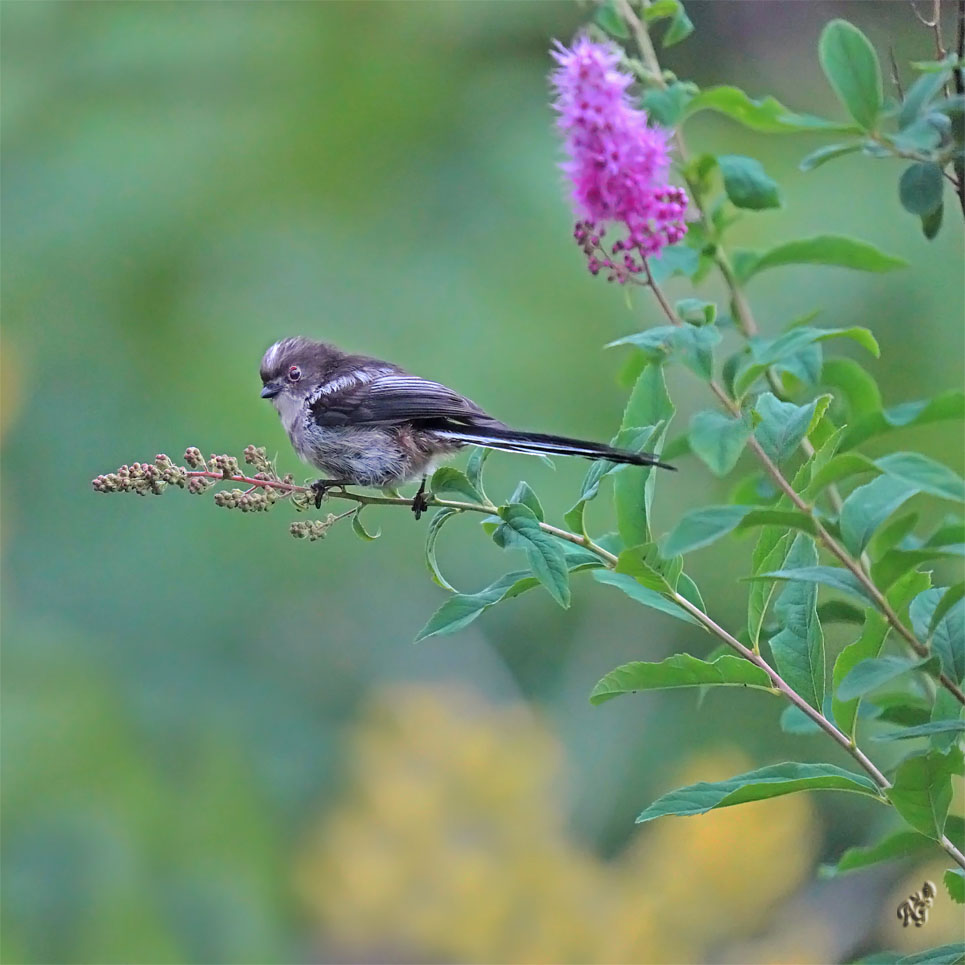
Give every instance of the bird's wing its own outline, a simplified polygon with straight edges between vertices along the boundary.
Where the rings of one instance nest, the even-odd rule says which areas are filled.
[[[441,384],[400,372],[373,374],[361,372],[347,374],[322,385],[314,393],[308,403],[319,425],[330,426],[376,424],[395,424],[410,421],[453,421],[464,424],[500,425],[473,402]]]

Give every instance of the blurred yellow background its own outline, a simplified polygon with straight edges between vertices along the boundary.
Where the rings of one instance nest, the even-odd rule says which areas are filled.
[[[822,738],[785,736],[776,726],[781,704],[761,693],[646,695],[590,707],[588,691],[616,663],[683,650],[705,656],[709,638],[579,576],[568,614],[539,589],[491,611],[459,635],[409,644],[444,596],[424,572],[421,524],[403,512],[368,512],[383,538],[363,545],[346,525],[316,544],[291,540],[288,509],[241,517],[176,491],[157,501],[91,493],[93,475],[191,445],[238,455],[248,442],[279,451],[280,469],[304,477],[271,408],[259,399],[258,359],[274,339],[300,332],[389,359],[460,389],[507,423],[606,440],[621,421],[623,357],[602,343],[660,319],[653,306],[590,277],[572,237],[546,80],[550,39],[568,39],[587,14],[576,3],[470,2],[207,4],[2,3],[2,210],[3,960],[9,962],[543,961],[547,962],[834,961],[887,947],[914,950],[950,940],[961,927],[943,891],[927,928],[900,931],[893,906],[941,868],[887,868],[833,881],[815,881],[815,866],[888,829],[888,814],[846,794],[800,797],[635,827],[632,820],[653,797],[682,782],[717,778],[785,759],[842,761]],[[962,234],[950,204],[941,236],[929,245],[897,201],[898,164],[853,155],[804,176],[795,165],[821,139],[760,137],[704,114],[687,133],[693,148],[756,155],[785,190],[786,209],[745,218],[734,230],[738,244],[755,247],[823,231],[864,237],[912,265],[883,277],[795,267],[755,278],[749,296],[767,333],[818,307],[817,325],[869,325],[882,344],[882,360],[863,360],[892,404],[958,385],[963,371]],[[791,107],[838,116],[815,59],[818,32],[831,16],[848,16],[902,63],[931,56],[931,41],[904,3],[690,2],[696,34],[664,58],[681,76],[775,94]],[[490,492],[505,497],[525,477],[556,521],[572,503],[586,465],[496,454],[487,463]],[[475,590],[514,567],[469,519],[442,534],[439,559],[458,589]],[[687,564],[719,622],[739,628],[745,604],[732,583],[750,551],[720,544]],[[687,508],[723,500],[730,488],[688,457],[673,483],[657,487],[656,528],[665,532]],[[960,426],[923,427],[913,444],[962,471]],[[711,400],[689,374],[671,373],[680,424]],[[611,519],[603,499],[589,513],[600,532]],[[854,632],[836,625],[828,633],[832,653]],[[722,295],[710,279],[701,297]]]

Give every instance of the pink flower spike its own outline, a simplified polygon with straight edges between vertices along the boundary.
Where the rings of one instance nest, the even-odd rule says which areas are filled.
[[[667,131],[648,125],[646,113],[634,106],[628,91],[634,79],[619,69],[620,51],[611,44],[594,42],[580,35],[569,49],[557,41],[550,53],[559,66],[550,75],[557,96],[553,105],[558,114],[557,126],[563,136],[568,159],[560,166],[572,184],[572,199],[577,219],[593,224],[592,246],[596,246],[604,232],[604,222],[620,223],[626,230],[626,238],[613,246],[613,252],[636,249],[644,258],[658,254],[665,246],[679,241],[686,232],[687,193],[667,181],[670,164]],[[577,240],[586,242],[588,232]]]

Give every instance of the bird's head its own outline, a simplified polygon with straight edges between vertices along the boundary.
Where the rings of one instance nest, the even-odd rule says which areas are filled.
[[[300,336],[281,339],[268,348],[263,357],[260,368],[260,375],[263,386],[261,393],[262,398],[270,399],[278,410],[296,403],[300,404],[325,377],[338,353],[331,345]]]

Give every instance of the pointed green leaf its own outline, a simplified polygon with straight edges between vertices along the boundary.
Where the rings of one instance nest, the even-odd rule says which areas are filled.
[[[919,77],[908,89],[904,97],[898,119],[899,128],[905,128],[912,124],[924,111],[925,107],[941,92],[948,78],[950,71],[946,66],[934,72],[927,73]]]
[[[527,571],[515,571],[505,575],[478,593],[472,594],[457,593],[450,597],[446,601],[433,615],[416,637],[417,641],[433,636],[453,633],[469,624],[490,607],[503,600],[517,595],[526,590],[539,585],[539,581]]]
[[[947,753],[932,750],[927,753],[906,758],[899,766],[896,772],[893,785],[887,792],[888,798],[904,819],[916,830],[936,840],[940,840],[944,832],[945,823],[952,793],[951,782],[952,774],[961,771],[963,753],[957,748],[951,748]]]
[[[751,261],[745,260],[741,277],[745,280],[767,269],[789,265],[804,264],[832,266],[879,273],[906,267],[908,263],[903,259],[885,254],[871,244],[842,236],[822,235],[781,244],[760,255],[754,255]]]
[[[755,576],[781,566],[785,558],[791,535],[783,528],[774,526],[763,528],[752,556],[753,573]],[[760,580],[750,583],[748,598],[748,631],[752,647],[756,650],[759,643],[760,635],[769,602],[777,590],[777,584],[773,581]]]
[[[750,420],[746,415],[738,419],[713,410],[705,410],[695,414],[691,420],[689,436],[691,449],[708,467],[715,475],[724,476],[734,468],[752,432]]]
[[[441,587],[452,592],[456,592],[454,588],[444,577],[438,565],[435,553],[435,544],[442,527],[453,516],[458,515],[460,511],[449,508],[444,508],[434,515],[428,527],[425,550],[427,567],[435,583]]]
[[[898,959],[896,965],[965,965],[965,943],[954,943],[933,948]]]
[[[939,656],[944,672],[955,681],[960,682],[965,678],[965,599],[960,599],[935,623],[933,616],[943,596],[942,588],[931,588],[918,595],[909,606],[909,614],[916,637],[920,640],[930,642],[932,651]]]
[[[904,479],[883,475],[866,484],[856,488],[845,500],[840,513],[840,526],[842,538],[849,551],[856,557],[864,551],[876,529],[897,509],[920,491],[918,486]]]
[[[613,0],[604,0],[594,11],[593,20],[609,34],[617,39],[626,40],[630,38],[630,33],[628,28],[621,17]]]
[[[702,782],[672,791],[659,798],[638,816],[637,823],[642,823],[661,816],[701,814],[711,810],[807,790],[839,790],[859,793],[879,799],[875,785],[866,777],[828,764],[805,764],[789,762],[765,767],[722,781],[710,783]]]
[[[529,561],[534,573],[560,605],[565,608],[569,606],[571,596],[566,561],[560,543],[541,529],[535,513],[527,506],[520,504],[513,504],[499,508],[498,514],[512,531],[523,540]]]
[[[836,19],[826,24],[819,41],[819,58],[824,73],[839,99],[858,124],[867,131],[874,131],[883,103],[883,93],[880,67],[874,48],[863,33],[848,21]]]
[[[905,480],[913,484],[921,491],[946,499],[960,502],[965,501],[965,481],[952,470],[940,463],[915,452],[896,452],[876,460],[875,465],[884,473],[892,477]]]
[[[859,363],[852,359],[842,358],[825,360],[822,370],[822,381],[825,386],[839,389],[847,405],[851,422],[882,410],[882,399],[876,382]]]
[[[929,737],[940,734],[958,734],[965,733],[965,721],[959,720],[936,720],[915,726],[873,735],[873,740],[882,741],[890,741]]]
[[[808,172],[821,166],[827,162],[842,156],[859,151],[862,146],[862,142],[852,143],[827,145],[808,154],[799,162],[799,169],[803,172]]]
[[[466,475],[472,488],[483,497],[481,501],[486,502],[485,491],[483,484],[483,473],[484,465],[492,450],[481,447],[475,447],[467,462]]]
[[[537,496],[527,482],[521,480],[508,501],[512,504],[521,504],[528,507],[540,522],[544,520],[544,513],[543,508]]]
[[[854,125],[842,124],[811,115],[794,113],[772,97],[755,100],[751,98],[741,89],[731,86],[717,86],[700,91],[687,106],[686,117],[703,110],[709,110],[721,113],[740,123],[747,128],[764,133],[789,133],[805,131],[854,131]]]
[[[613,670],[597,683],[590,697],[591,704],[599,704],[620,695],[639,691],[702,686],[740,686],[771,690],[771,682],[766,672],[743,658],[733,655],[724,655],[711,662],[699,659],[687,654],[676,654],[659,662],[631,662]]]
[[[819,868],[819,876],[825,878],[834,877],[866,868],[887,861],[920,858],[930,854],[937,854],[935,841],[913,830],[901,830],[892,833],[870,846],[853,847],[846,850],[835,864],[823,865]]]
[[[377,529],[374,533],[369,533],[362,524],[361,520],[362,506],[352,516],[352,524],[353,530],[360,539],[369,542],[378,539],[381,535],[381,529]]]
[[[840,449],[845,450],[853,448],[870,438],[885,434],[896,429],[913,427],[939,421],[965,419],[965,393],[958,391],[951,391],[931,399],[905,403],[866,416],[846,428]]]
[[[679,362],[707,381],[713,376],[713,350],[721,338],[721,333],[714,325],[697,326],[686,324],[660,326],[629,335],[609,343],[607,348],[625,345],[632,345],[641,351],[652,363]]]
[[[937,664],[934,658],[916,659],[893,656],[884,656],[871,659],[865,659],[856,664],[844,678],[838,688],[838,698],[845,701],[861,697],[911,671],[929,669]]]
[[[830,396],[819,397],[806,405],[800,406],[779,400],[772,393],[768,392],[761,395],[756,402],[755,411],[761,419],[754,432],[755,437],[767,455],[779,464],[785,461],[794,453],[816,418],[820,417],[830,401]]]
[[[484,501],[482,496],[469,480],[466,474],[453,467],[444,466],[434,472],[430,480],[430,488],[432,492],[437,494],[446,493],[454,493],[464,497],[475,503],[479,503]]]
[[[868,603],[874,603],[863,585],[850,571],[840,568],[825,566],[811,566],[792,570],[780,570],[753,576],[750,580],[786,580],[812,582],[819,583],[852,595],[862,599]]]
[[[632,576],[604,569],[598,569],[593,572],[594,579],[601,583],[611,585],[620,589],[633,600],[644,605],[689,623],[697,624],[697,620],[675,603],[656,591],[643,585]]]
[[[685,514],[667,537],[663,545],[663,553],[668,556],[680,555],[711,544],[731,531],[748,529],[754,526],[771,525],[785,526],[814,534],[814,521],[804,514],[796,511],[771,510],[752,505],[722,505],[705,507]]]
[[[954,868],[944,871],[943,880],[950,897],[956,904],[965,904],[965,869],[959,868]],[[961,958],[965,958],[965,946],[961,947]]]
[[[782,629],[770,639],[769,644],[777,670],[795,691],[816,709],[820,710],[824,701],[825,673],[824,635],[817,614],[817,585],[809,582],[792,582],[782,590],[775,603],[775,613]],[[813,539],[803,534],[798,534],[791,545],[785,564],[788,570],[816,566],[818,559],[817,549]]]
[[[721,155],[716,158],[722,176],[727,197],[735,207],[752,210],[761,210],[780,207],[782,203],[778,184],[766,174],[760,162],[752,158],[736,155]]]

